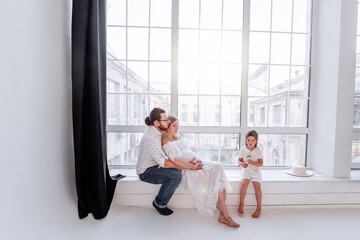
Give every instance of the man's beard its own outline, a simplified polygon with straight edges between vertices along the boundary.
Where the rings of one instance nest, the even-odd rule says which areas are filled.
[[[163,131],[166,131],[167,129],[167,127],[165,127],[160,124],[159,129]]]

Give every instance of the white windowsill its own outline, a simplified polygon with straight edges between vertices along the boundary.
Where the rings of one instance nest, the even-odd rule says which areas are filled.
[[[263,182],[291,182],[326,181],[330,181],[328,182],[337,181],[360,181],[360,170],[352,170],[350,178],[335,178],[327,176],[317,171],[307,170],[313,172],[313,175],[309,177],[298,177],[290,175],[285,172],[289,170],[288,168],[283,168],[271,169],[267,168],[261,170],[263,178]],[[110,169],[110,175],[113,176],[117,174],[121,174],[127,176],[120,181],[134,181],[138,180],[140,181],[136,173],[136,169]],[[240,181],[240,173],[241,169],[226,169],[225,167],[225,172],[230,182],[231,181]]]

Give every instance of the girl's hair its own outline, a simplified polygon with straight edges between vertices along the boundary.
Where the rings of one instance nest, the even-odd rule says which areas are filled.
[[[258,133],[254,130],[250,130],[246,135],[246,139],[251,136],[253,136],[255,138],[256,142],[255,147],[257,147],[258,135]]]
[[[161,108],[153,108],[152,111],[151,111],[149,116],[145,118],[145,124],[148,126],[154,125],[154,122],[157,120],[161,120],[161,114],[166,112],[165,111],[165,110]]]

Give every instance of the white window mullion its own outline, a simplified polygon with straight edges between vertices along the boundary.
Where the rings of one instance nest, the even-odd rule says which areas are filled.
[[[171,47],[172,45],[171,52],[171,113],[175,115],[176,116],[178,116],[179,112],[178,107],[178,50],[179,42],[178,44],[179,38],[179,0],[172,0],[172,23],[171,29],[172,27],[171,34]]]
[[[244,136],[246,132],[248,123],[248,84],[249,76],[248,78],[249,64],[249,39],[250,33],[249,35],[250,27],[250,0],[244,0],[243,5],[243,19],[242,50],[242,60],[241,93],[241,98],[240,123],[240,127],[244,130],[240,133]],[[241,136],[240,141],[240,146],[245,146],[245,138]]]

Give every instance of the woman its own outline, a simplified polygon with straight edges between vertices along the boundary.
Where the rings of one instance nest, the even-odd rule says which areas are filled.
[[[162,136],[162,147],[165,153],[175,164],[179,160],[193,164],[201,165],[203,167],[195,172],[189,169],[184,169],[182,172],[183,176],[182,181],[180,184],[192,194],[194,198],[197,210],[203,215],[213,215],[216,208],[220,211],[218,221],[232,227],[239,227],[240,225],[233,221],[229,214],[225,204],[226,194],[227,191],[231,191],[231,187],[221,165],[217,163],[208,161],[201,162],[193,151],[190,150],[185,140],[177,136],[179,121],[176,117],[169,115],[168,117],[170,121],[169,126]]]

